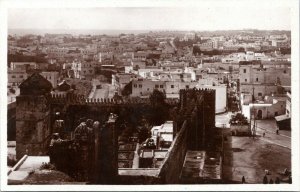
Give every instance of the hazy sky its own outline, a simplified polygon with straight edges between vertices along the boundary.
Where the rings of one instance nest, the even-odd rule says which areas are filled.
[[[32,8],[28,9],[18,9],[16,8],[8,10],[8,28],[13,29],[17,28],[30,29],[88,29],[111,30],[216,30],[239,29],[249,28],[264,29],[291,30],[290,8],[259,8],[259,5],[257,8],[249,7],[221,7],[203,8],[199,7],[195,8],[191,7],[149,8],[82,8],[69,8],[65,9],[61,8],[36,9]]]

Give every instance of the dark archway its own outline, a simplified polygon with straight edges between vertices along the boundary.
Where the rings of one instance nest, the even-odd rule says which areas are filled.
[[[262,119],[262,110],[258,110],[257,115],[257,119]]]

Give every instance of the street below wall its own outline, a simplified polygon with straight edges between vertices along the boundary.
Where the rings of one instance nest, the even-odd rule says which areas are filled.
[[[115,91],[115,87],[112,85],[108,83],[105,83],[101,82],[97,79],[93,79],[92,82],[93,87],[91,92],[89,96],[89,98],[93,99],[97,99],[112,98],[114,95]],[[97,85],[101,85],[101,88],[97,88]]]
[[[269,181],[271,179],[275,182],[276,177],[280,177],[281,183],[286,183],[288,178],[287,176],[283,175],[284,169],[291,170],[291,150],[288,148],[280,146],[274,143],[266,142],[266,140],[261,137],[257,137],[254,139],[251,137],[239,137],[233,136],[227,139],[231,139],[231,146],[227,146],[227,148],[224,154],[224,161],[230,163],[224,165],[223,170],[223,175],[224,179],[231,183],[241,183],[242,177],[244,176],[246,180],[246,183],[253,184],[262,184],[266,169],[271,173],[267,176]]]

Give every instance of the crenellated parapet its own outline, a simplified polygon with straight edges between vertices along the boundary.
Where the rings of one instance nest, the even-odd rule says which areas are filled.
[[[207,102],[213,101],[214,103],[215,97],[215,90],[213,89],[206,88],[202,88],[196,89],[198,88],[194,88],[190,89],[181,89],[179,93],[180,97],[180,104],[181,108],[185,107],[188,103],[189,105],[194,102],[195,104],[199,105],[200,104],[205,100]],[[194,101],[193,102],[189,102],[192,101]]]
[[[96,98],[98,99],[90,98],[86,98],[82,95],[71,94],[65,93],[54,93],[56,94],[51,94],[49,99],[50,103],[55,104],[79,105],[96,105],[94,106],[103,105],[127,105],[138,104],[150,104],[150,100],[147,98],[132,98],[124,99],[104,98]],[[178,104],[179,100],[177,99],[166,99],[165,102],[170,105],[174,105]]]

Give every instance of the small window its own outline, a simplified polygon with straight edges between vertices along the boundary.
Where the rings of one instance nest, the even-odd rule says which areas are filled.
[[[23,75],[21,75],[18,77],[23,78]]]
[[[159,85],[155,85],[155,88],[159,88]]]
[[[244,73],[246,73],[246,69],[244,69]]]
[[[142,88],[142,86],[143,85],[139,84],[139,88]]]
[[[245,82],[247,82],[247,79],[245,79]]]
[[[256,82],[258,82],[258,78],[256,78]]]
[[[258,93],[258,96],[262,96],[262,93]]]
[[[16,78],[16,76],[14,75],[12,75],[12,78]]]
[[[186,89],[189,89],[189,85],[186,85]]]
[[[163,88],[163,85],[160,85],[160,88]]]
[[[286,73],[286,70],[284,70],[284,73]]]
[[[171,85],[171,88],[174,88],[174,85]]]
[[[134,84],[134,87],[137,88],[137,84]]]

